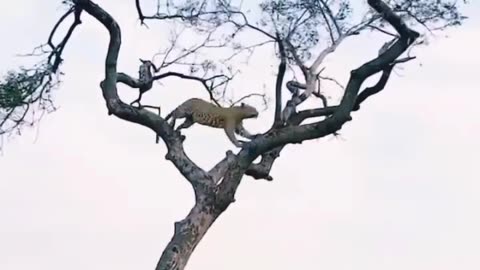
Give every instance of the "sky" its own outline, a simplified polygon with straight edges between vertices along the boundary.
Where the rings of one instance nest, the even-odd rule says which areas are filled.
[[[286,147],[272,169],[273,182],[255,181],[246,177],[238,189],[236,200],[211,228],[190,259],[187,269],[238,270],[247,268],[280,270],[295,269],[372,270],[479,269],[480,237],[480,173],[477,166],[480,159],[480,107],[476,103],[480,97],[476,80],[478,69],[480,20],[474,17],[480,10],[479,1],[471,1],[465,13],[472,17],[461,27],[437,36],[428,47],[415,50],[418,60],[405,65],[393,75],[386,89],[366,102],[341,131],[341,138],[329,137]],[[89,16],[83,16],[83,24],[74,34],[65,53],[64,82],[54,97],[59,110],[43,118],[39,125],[6,143],[0,161],[0,270],[48,269],[92,270],[109,269],[154,269],[160,255],[173,234],[173,222],[182,219],[193,205],[193,194],[190,186],[164,157],[166,152],[163,144],[154,144],[154,134],[148,129],[108,116],[98,84],[102,79],[108,36],[104,28]],[[9,38],[0,44],[1,74],[27,60],[14,55],[27,52],[45,40],[61,11],[59,1],[16,0],[0,2],[0,36]],[[165,39],[165,32],[152,22],[149,30],[139,26],[132,0],[104,0],[99,3],[118,20],[122,28],[123,41],[118,69],[133,75],[137,74],[138,58],[151,58]],[[192,159],[207,170],[224,156],[226,151],[234,148],[222,131],[195,125],[186,131],[185,149]],[[345,83],[349,71],[374,55],[382,42],[367,37],[344,43],[326,64],[336,77]],[[170,79],[155,87],[143,99],[144,103],[162,105],[162,112],[168,112],[189,97],[208,98],[199,85]],[[267,59],[256,59],[234,84],[259,90],[276,69]],[[246,121],[245,126],[254,132],[266,131],[272,111],[261,111],[260,119]],[[128,102],[136,97],[136,92],[123,86],[118,89],[123,99]]]

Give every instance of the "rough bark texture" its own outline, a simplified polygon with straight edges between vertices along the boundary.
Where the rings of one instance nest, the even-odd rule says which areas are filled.
[[[174,235],[162,254],[158,263],[156,269],[184,269],[189,259],[195,248],[218,216],[219,212],[215,210],[213,205],[196,204],[184,220],[175,223]]]
[[[154,131],[166,144],[168,152],[166,156],[192,185],[196,197],[195,204],[186,218],[175,223],[174,235],[163,252],[156,268],[158,270],[181,270],[185,268],[192,253],[210,227],[220,215],[235,199],[235,194],[243,176],[248,175],[258,179],[272,180],[270,173],[273,164],[285,145],[323,137],[338,132],[347,121],[351,120],[351,112],[359,108],[360,103],[384,87],[395,61],[420,34],[410,29],[382,0],[368,0],[368,4],[396,29],[400,37],[390,48],[376,58],[352,71],[342,99],[339,105],[335,106],[289,113],[288,123],[280,124],[280,106],[276,105],[275,123],[271,129],[248,143],[236,155],[229,151],[224,159],[208,172],[197,166],[186,154],[183,148],[183,137],[172,129],[161,117],[145,109],[131,106],[121,101],[117,92],[116,83],[122,83],[134,88],[141,88],[138,80],[126,74],[117,71],[117,61],[121,45],[121,31],[116,21],[101,7],[89,0],[74,0],[75,9],[86,12],[105,26],[109,33],[110,39],[105,64],[105,78],[100,84],[109,114],[113,115],[123,120],[142,125]],[[383,71],[384,75],[378,85],[365,91],[358,97],[363,82],[369,77]],[[282,101],[280,90],[286,63],[282,61],[279,67],[279,76],[277,80],[277,104]],[[334,49],[343,38],[343,36],[327,50],[319,56],[313,67],[316,69],[325,56]],[[310,124],[300,125],[306,118],[325,116],[323,120]],[[307,80],[307,89],[315,89],[316,79]],[[303,67],[312,79],[318,73],[314,70]],[[261,160],[257,165],[251,162],[261,155]]]

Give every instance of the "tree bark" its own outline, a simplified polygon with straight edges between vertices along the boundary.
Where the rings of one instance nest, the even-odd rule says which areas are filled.
[[[156,270],[184,270],[191,255],[210,227],[235,199],[235,194],[243,176],[247,174],[257,178],[272,179],[269,173],[274,162],[285,145],[323,137],[337,132],[347,121],[351,120],[351,112],[358,104],[357,99],[361,85],[368,77],[389,67],[412,43],[419,35],[408,27],[382,0],[368,0],[369,5],[384,17],[400,34],[400,39],[387,50],[378,57],[353,70],[341,102],[338,106],[302,111],[293,115],[288,126],[275,128],[257,137],[243,147],[237,155],[230,153],[211,170],[207,172],[196,165],[184,152],[182,136],[173,130],[163,118],[146,110],[132,107],[122,102],[118,96],[116,84],[120,82],[133,87],[138,87],[138,81],[123,73],[117,73],[117,61],[121,44],[120,28],[115,20],[109,14],[96,4],[89,0],[73,0],[77,8],[84,10],[104,25],[110,34],[110,38],[105,65],[105,79],[101,84],[102,92],[109,113],[121,119],[148,127],[163,139],[168,149],[166,159],[170,160],[184,177],[190,182],[195,192],[195,205],[184,219],[175,223],[173,236],[163,252],[156,266]],[[299,125],[305,118],[329,115],[325,120],[311,124]],[[259,156],[263,157],[258,164],[251,164]],[[280,113],[276,107],[276,121]],[[277,101],[282,99],[277,95]]]
[[[190,257],[196,247],[211,226],[218,217],[220,213],[216,211],[214,205],[202,205],[197,203],[191,210],[185,219],[175,223],[174,235],[163,252],[156,266],[156,270],[184,270]]]

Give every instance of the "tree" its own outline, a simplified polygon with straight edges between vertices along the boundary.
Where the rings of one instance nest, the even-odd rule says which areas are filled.
[[[428,33],[442,30],[451,26],[460,25],[464,19],[454,2],[430,0],[414,1],[395,1],[367,0],[368,7],[345,0],[327,1],[299,0],[265,1],[259,5],[255,15],[251,16],[237,4],[225,1],[169,1],[159,4],[153,15],[145,15],[140,0],[135,1],[136,10],[143,25],[149,20],[179,22],[183,28],[174,34],[160,64],[142,60],[139,69],[139,79],[116,70],[121,44],[121,28],[106,10],[89,0],[63,1],[68,8],[50,33],[47,44],[36,48],[31,56],[46,56],[40,64],[28,69],[8,73],[0,87],[0,134],[8,134],[38,120],[34,110],[47,111],[54,108],[49,92],[58,85],[63,51],[85,12],[99,22],[108,30],[110,38],[105,65],[105,78],[100,84],[109,114],[126,121],[139,124],[153,130],[167,147],[166,159],[170,160],[192,186],[195,193],[195,204],[185,219],[175,223],[175,232],[158,262],[157,269],[184,269],[192,252],[213,223],[235,200],[235,193],[244,175],[258,179],[273,180],[270,172],[275,161],[285,146],[336,134],[366,100],[384,89],[394,68],[398,65],[415,59],[410,53],[411,48],[425,44]],[[271,45],[277,50],[278,64],[275,93],[275,110],[272,126],[245,145],[235,154],[231,151],[209,171],[200,168],[186,154],[183,147],[184,136],[172,129],[160,115],[149,110],[154,107],[141,104],[141,95],[153,87],[153,82],[172,76],[197,81],[207,90],[211,100],[220,106],[227,101],[228,83],[235,78],[235,66],[229,61],[238,56],[253,53],[258,47]],[[378,56],[353,70],[345,87],[335,79],[324,75],[324,61],[344,40],[372,31],[390,38],[379,50]],[[129,104],[122,102],[117,91],[117,82],[139,90],[139,99]],[[342,89],[341,100],[337,105],[331,105],[328,96],[322,87],[324,82],[334,82]],[[59,44],[52,42],[60,26],[71,15],[74,20]],[[297,111],[297,107],[312,97],[320,98],[324,107]],[[361,89],[366,80],[380,73],[380,77],[373,86]],[[252,44],[241,34],[258,34],[260,41]],[[216,51],[219,60],[210,55],[201,55],[205,51]],[[290,96],[288,102],[283,101],[284,85]],[[182,38],[185,33],[189,33],[189,46]],[[426,29],[425,35],[414,29]],[[284,84],[285,76],[292,78]],[[253,17],[259,23],[251,23]]]

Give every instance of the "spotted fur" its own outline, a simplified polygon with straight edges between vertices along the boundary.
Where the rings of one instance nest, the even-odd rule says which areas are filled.
[[[255,136],[248,133],[243,126],[243,120],[246,119],[258,117],[258,111],[253,107],[243,103],[240,105],[227,108],[223,108],[198,98],[191,98],[180,105],[168,115],[164,119],[168,121],[171,117],[170,125],[174,128],[176,119],[186,118],[186,119],[176,130],[190,127],[195,123],[215,128],[223,128],[227,135],[234,145],[241,147],[242,143],[236,139],[234,133],[246,138],[253,139]]]

